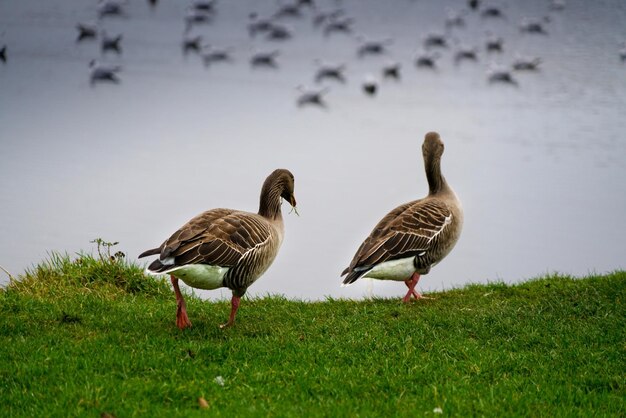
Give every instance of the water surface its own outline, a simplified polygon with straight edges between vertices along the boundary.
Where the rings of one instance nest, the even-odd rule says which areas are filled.
[[[427,193],[420,146],[426,131],[438,130],[447,146],[442,165],[445,176],[465,204],[465,228],[456,249],[419,283],[425,291],[496,280],[513,282],[554,271],[579,275],[625,268],[626,198],[626,65],[619,61],[620,42],[626,39],[626,3],[617,0],[596,2],[570,0],[562,12],[549,12],[547,1],[507,2],[505,21],[488,21],[468,13],[466,28],[453,31],[453,43],[480,46],[479,63],[453,64],[454,47],[442,52],[439,72],[419,71],[411,64],[426,32],[442,30],[447,8],[462,8],[463,1],[317,1],[324,10],[340,3],[355,20],[355,32],[374,38],[393,37],[388,56],[356,59],[357,39],[341,35],[325,38],[311,23],[309,10],[304,19],[290,21],[296,37],[280,45],[249,37],[244,27],[250,10],[268,14],[277,6],[273,1],[222,1],[214,24],[192,29],[216,46],[233,46],[234,63],[205,68],[197,55],[183,55],[180,47],[186,2],[162,1],[152,10],[145,1],[129,1],[125,18],[106,18],[101,24],[110,34],[124,33],[122,56],[101,56],[97,42],[75,43],[75,22],[95,20],[96,2],[69,0],[0,2],[0,44],[8,44],[8,62],[0,65],[0,264],[15,274],[45,258],[49,251],[93,251],[92,238],[120,241],[119,249],[133,259],[142,251],[157,245],[191,217],[214,206],[256,211],[261,183],[274,168],[289,168],[295,175],[300,217],[285,214],[286,238],[275,264],[248,292],[252,295],[277,293],[296,298],[403,296],[404,284],[362,281],[342,290],[339,275],[376,222],[393,207]],[[317,58],[347,64],[347,85],[330,85],[327,110],[296,108],[297,84],[311,85]],[[519,88],[487,84],[485,72],[491,62],[509,64],[516,53],[542,57],[541,72],[518,74]],[[392,59],[402,63],[402,81],[381,81],[379,95],[368,99],[359,88],[367,73],[378,76],[383,64]],[[89,85],[88,62],[94,58],[124,66],[120,85]],[[252,70],[247,62],[254,49],[279,48],[279,70]],[[522,17],[550,15],[549,36],[522,35],[516,26]],[[487,56],[482,48],[487,29],[505,37],[505,54]],[[202,294],[228,298],[229,290]]]

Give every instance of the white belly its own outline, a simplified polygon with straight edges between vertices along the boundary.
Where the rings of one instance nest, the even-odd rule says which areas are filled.
[[[410,278],[416,270],[414,263],[414,257],[410,257],[402,259],[396,260],[381,263],[377,265],[365,275],[362,277],[384,280],[404,281]]]
[[[169,270],[165,273],[173,275],[181,280],[190,287],[209,290],[215,289],[223,287],[223,278],[230,268],[226,267],[215,266],[203,264],[191,264]]]

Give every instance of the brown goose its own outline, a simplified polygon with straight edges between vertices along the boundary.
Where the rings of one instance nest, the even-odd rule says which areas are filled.
[[[296,201],[294,194],[294,176],[286,169],[277,169],[268,176],[262,187],[258,214],[222,208],[209,210],[193,218],[177,231],[160,246],[141,253],[138,258],[158,254],[159,258],[148,265],[147,272],[151,274],[169,274],[175,292],[177,303],[177,326],[181,329],[192,326],[186,311],[185,302],[178,286],[179,279],[192,287],[202,289],[212,289],[226,287],[232,290],[231,311],[229,318],[222,328],[233,325],[240,300],[249,286],[269,268],[276,256],[284,237],[284,228],[281,210],[282,199],[287,200],[295,209]]]
[[[341,275],[347,275],[342,283],[347,286],[362,277],[386,280],[404,281],[409,289],[402,301],[409,302],[412,295],[417,299],[423,296],[414,289],[421,275],[426,274],[450,252],[460,236],[463,220],[463,213],[460,201],[441,173],[440,162],[445,147],[436,131],[426,134],[422,149],[427,179],[429,186],[429,194],[424,198],[401,205],[390,212],[379,222],[357,251],[349,267],[344,270]]]

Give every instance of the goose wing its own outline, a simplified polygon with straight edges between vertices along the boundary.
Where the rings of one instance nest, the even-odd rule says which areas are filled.
[[[155,260],[148,268],[151,272],[159,272],[171,269],[175,267],[191,264],[205,264],[226,267],[232,267],[249,251],[267,241],[271,235],[271,226],[257,215],[249,213],[227,209],[213,209],[199,215],[192,219],[177,231],[158,248],[159,259]],[[156,254],[157,249],[145,251],[141,256]]]
[[[385,216],[376,226],[357,251],[349,267],[342,272],[342,276],[347,274],[343,284],[351,284],[376,265],[383,262],[427,253],[432,247],[437,237],[451,222],[452,213],[446,204],[440,199],[427,198],[407,203],[398,207]]]

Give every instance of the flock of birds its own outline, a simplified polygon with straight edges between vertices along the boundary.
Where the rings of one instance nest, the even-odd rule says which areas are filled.
[[[403,70],[401,61],[391,61],[393,38],[371,39],[356,32],[357,21],[338,0],[329,10],[319,7],[316,0],[288,0],[277,5],[275,9],[265,16],[253,11],[249,13],[246,29],[249,37],[273,43],[273,47],[249,53],[249,65],[254,68],[279,69],[281,59],[281,51],[278,45],[296,39],[296,34],[290,22],[309,18],[313,26],[324,37],[346,36],[355,39],[355,56],[360,60],[365,60],[369,57],[387,57],[386,63],[377,62],[379,67],[374,73],[363,75],[360,86],[364,94],[373,98],[381,88],[381,80],[401,80]],[[488,4],[483,0],[467,0],[460,10],[448,9],[440,31],[428,33],[422,37],[420,50],[411,60],[416,69],[435,71],[439,69],[441,60],[447,55],[451,55],[452,62],[457,66],[467,62],[478,62],[484,53],[494,61],[507,47],[505,39],[487,28],[482,44],[468,45],[458,39],[467,39],[461,33],[468,25],[468,16],[473,13],[484,23],[492,20],[509,21],[505,7]],[[219,5],[217,0],[190,0],[182,19],[183,33],[181,47],[184,54],[198,54],[205,66],[234,62],[235,47],[220,47],[204,42],[203,35],[198,33],[198,27],[209,25],[219,17]],[[110,34],[104,28],[108,19],[128,16],[127,8],[128,0],[99,0],[94,23],[78,22],[76,42],[99,41],[101,54],[104,60],[111,54],[122,54],[124,37],[122,33]],[[316,58],[312,77],[315,87],[296,86],[299,94],[296,100],[298,106],[312,105],[326,107],[326,97],[331,85],[346,85],[348,64],[344,63],[330,63]],[[509,65],[489,64],[486,77],[488,82],[518,86],[516,72],[531,72],[541,70],[542,57],[517,54]],[[89,81],[92,85],[102,82],[119,83],[122,65],[99,62],[95,59],[90,61]],[[552,17],[548,14],[540,18],[525,17],[519,22],[518,29],[523,36],[549,36]],[[566,7],[565,0],[547,0],[547,11],[558,12]],[[0,49],[0,61],[7,62],[7,45],[2,45]],[[626,62],[626,41],[619,53],[621,62]],[[151,7],[158,7],[158,0],[147,0]]]

